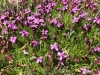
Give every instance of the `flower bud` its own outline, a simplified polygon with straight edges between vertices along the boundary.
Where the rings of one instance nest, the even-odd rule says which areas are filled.
[[[70,32],[70,26],[68,26],[66,30],[66,32]]]
[[[57,39],[55,35],[54,34],[52,37],[54,40],[55,42]]]
[[[90,41],[90,43],[93,43],[94,42],[94,38],[93,37]]]

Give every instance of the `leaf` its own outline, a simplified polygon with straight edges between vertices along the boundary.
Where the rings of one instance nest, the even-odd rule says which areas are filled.
[[[19,49],[22,50],[26,48],[26,44]]]
[[[17,12],[18,10],[18,0],[16,0]]]
[[[98,56],[93,52],[92,52],[95,57],[99,60],[100,60],[100,57]]]

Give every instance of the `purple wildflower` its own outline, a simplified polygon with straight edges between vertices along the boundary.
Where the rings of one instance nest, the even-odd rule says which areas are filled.
[[[8,20],[4,20],[3,23],[5,26],[10,23],[9,22]]]
[[[36,9],[41,9],[42,7],[42,5],[40,4],[36,6]]]
[[[0,20],[4,20],[6,17],[7,16],[3,15],[0,17]]]
[[[35,18],[33,21],[34,24],[39,24],[39,19]]]
[[[67,4],[67,0],[61,0],[61,2],[64,6],[65,5]]]
[[[35,40],[32,41],[32,46],[35,47],[40,44],[39,43],[39,42]]]
[[[21,18],[23,17],[19,16],[15,19],[19,21],[23,19]]]
[[[73,18],[72,23],[77,23],[79,21],[79,17],[74,17],[74,20]]]
[[[20,3],[24,0],[18,0],[19,4]]]
[[[84,18],[89,14],[87,12],[83,12],[83,13],[79,15],[79,18]]]
[[[11,28],[13,30],[17,30],[17,28],[14,24]]]
[[[45,11],[48,13],[49,13],[51,8],[51,4],[49,3],[46,7]]]
[[[46,24],[45,23],[41,23],[40,26],[44,27]]]
[[[77,6],[71,9],[71,13],[75,13],[75,12],[80,10]]]
[[[90,26],[92,25],[84,24],[83,29],[87,31],[88,30],[92,27]]]
[[[43,13],[44,11],[43,6],[40,4],[36,6],[36,9],[39,11],[37,12]]]
[[[59,61],[62,61],[62,59],[67,57],[67,54],[66,56],[64,51],[62,52],[58,52],[57,54],[59,57]]]
[[[63,66],[65,64],[61,61],[60,60],[60,65]]]
[[[49,22],[52,24],[56,25],[58,23],[56,19],[53,19]]]
[[[83,75],[88,74],[92,73],[91,72],[91,71],[86,69],[86,67],[82,68],[79,69],[81,70]]]
[[[100,51],[100,47],[99,46],[95,46],[94,48],[94,52],[98,51],[99,53]]]
[[[38,24],[43,22],[43,19],[41,19],[35,18],[33,21],[34,24]]]
[[[66,5],[61,9],[64,11],[68,9],[68,5]]]
[[[26,55],[30,54],[25,50],[23,50],[23,53]]]
[[[41,56],[37,58],[36,63],[42,63],[42,56]]]
[[[21,30],[23,31],[20,31],[20,33],[22,37],[27,36],[28,36],[29,33],[25,30]]]
[[[7,29],[6,28],[2,30],[2,34],[7,34]]]
[[[34,20],[35,18],[35,16],[33,15],[30,16],[29,15],[27,19],[30,20]]]
[[[31,10],[29,9],[25,9],[25,13],[27,14],[31,12]]]
[[[7,17],[9,14],[9,12],[7,11],[4,13]]]
[[[16,40],[16,37],[11,36],[9,40],[12,44],[14,44]]]
[[[28,23],[28,21],[24,21],[24,24],[27,25]]]
[[[34,29],[34,28],[38,28],[38,25],[30,25],[30,27]]]
[[[51,5],[53,7],[57,5],[55,2],[52,2]]]
[[[42,32],[42,35],[46,35],[48,32],[48,30],[44,30],[44,29],[40,32]]]
[[[35,11],[34,16],[37,16],[35,17],[42,15],[38,12],[36,12]]]
[[[50,49],[53,50],[54,48],[57,52],[59,49],[56,42],[55,43],[50,45]]]
[[[31,26],[33,23],[28,21],[26,23],[27,26]],[[24,21],[24,23],[25,23],[25,22]]]
[[[10,23],[15,24],[16,20],[12,20],[12,22]]]
[[[59,28],[63,26],[61,23],[57,23],[56,27],[57,26]]]
[[[82,2],[82,0],[73,0],[74,2],[74,3],[78,4]]]
[[[12,29],[12,30],[16,30],[18,28],[14,25],[16,24],[10,23],[9,22],[8,27]]]
[[[92,21],[92,18],[87,18],[88,21]]]
[[[100,19],[96,17],[95,16],[95,20],[93,22],[95,23],[100,24]]]

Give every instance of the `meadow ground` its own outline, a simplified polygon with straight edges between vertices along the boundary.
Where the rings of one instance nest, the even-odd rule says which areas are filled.
[[[100,1],[98,0],[47,0],[43,1],[37,0],[36,1],[32,0],[17,0],[13,2],[10,3],[6,0],[1,0],[0,7],[0,59],[0,75],[100,75],[100,23]]]

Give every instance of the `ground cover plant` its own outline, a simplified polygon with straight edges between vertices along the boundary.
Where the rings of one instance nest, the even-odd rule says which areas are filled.
[[[0,59],[0,75],[100,75],[100,41],[99,43],[100,37],[100,1],[98,0],[43,0],[45,1],[39,0],[18,0],[10,2],[6,0],[3,0],[6,2],[1,1],[0,6]]]

